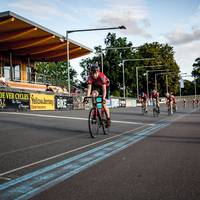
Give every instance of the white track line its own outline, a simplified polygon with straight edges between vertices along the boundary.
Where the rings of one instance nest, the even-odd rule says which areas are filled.
[[[73,117],[61,116],[51,115],[35,114],[22,113],[12,112],[0,112],[1,115],[1,113],[5,114],[16,115],[29,116],[42,117],[51,118],[64,119],[79,120],[83,120],[85,121],[89,119],[87,118]],[[137,122],[123,121],[112,120],[112,123],[130,124],[139,125],[148,125],[152,126],[156,124],[149,123],[151,124]]]
[[[24,169],[38,164],[54,159],[68,154],[74,152],[87,148],[106,141],[114,138],[119,137],[122,135],[126,134],[130,132],[135,131],[149,125],[144,125],[139,127],[138,127],[134,129],[132,129],[128,131],[123,132],[120,134],[112,136],[113,137],[106,138],[102,140],[95,142],[92,143],[75,149],[70,150],[66,152],[64,152],[60,154],[44,159],[30,164],[16,168],[6,172],[1,173],[0,176],[1,177],[8,174],[18,171],[22,169]]]

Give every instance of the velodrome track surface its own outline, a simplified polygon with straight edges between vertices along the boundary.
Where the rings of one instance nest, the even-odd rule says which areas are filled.
[[[160,118],[153,118],[151,109],[146,116],[141,115],[141,108],[119,108],[111,110],[112,124],[111,133],[108,135],[100,135],[96,139],[91,139],[88,132],[87,119],[89,111],[84,111],[20,112],[0,112],[0,200],[13,199],[56,200],[85,199],[91,200],[114,199],[140,199],[149,200],[166,199],[195,200],[200,199],[200,115],[199,107],[194,109],[189,105],[185,110],[179,102],[177,113],[172,116],[167,116],[166,107],[162,104]]]

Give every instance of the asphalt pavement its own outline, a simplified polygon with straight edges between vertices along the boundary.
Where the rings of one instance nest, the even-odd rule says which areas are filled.
[[[171,200],[175,199],[186,200],[196,200],[200,199],[200,153],[199,149],[200,141],[200,110],[189,105],[185,109],[181,103],[179,103],[177,112],[172,116],[168,116],[165,104],[161,106],[161,112],[159,118],[154,118],[151,109],[146,115],[142,115],[140,107],[134,108],[119,108],[111,109],[111,114],[112,122],[109,136],[101,133],[94,139],[90,138],[87,122],[88,110],[68,111],[7,112],[0,112],[0,188],[0,199],[4,200],[11,199],[58,200],[86,200],[101,200],[105,199],[130,200],[136,199],[137,200]]]

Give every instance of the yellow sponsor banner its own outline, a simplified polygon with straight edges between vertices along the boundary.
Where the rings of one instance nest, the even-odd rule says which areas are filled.
[[[40,94],[31,93],[30,96],[30,110],[55,110],[55,108],[54,95]]]

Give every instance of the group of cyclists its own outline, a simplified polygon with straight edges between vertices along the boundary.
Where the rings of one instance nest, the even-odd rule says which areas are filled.
[[[192,99],[192,103],[191,101],[192,105],[193,109],[194,108],[196,107],[194,106],[199,107],[199,99],[195,98],[197,99]],[[184,97],[183,101],[183,105],[185,109],[186,107],[186,100]]]
[[[93,95],[97,96],[101,95],[102,97],[102,103],[104,110],[105,108],[107,119],[107,126],[110,126],[110,113],[108,108],[106,104],[106,99],[108,95],[109,81],[109,80],[103,72],[100,72],[100,70],[98,64],[99,63],[95,63],[90,65],[90,70],[87,82],[88,85],[87,92],[86,96],[90,96]],[[144,92],[143,91],[139,97],[139,100],[142,104],[144,111],[146,114],[148,111],[148,104],[149,98],[152,103],[157,109],[157,112],[160,113],[159,94],[159,92],[154,89],[148,98],[147,94]],[[175,112],[176,110],[176,100],[174,95],[170,92],[171,93],[166,93],[166,103],[169,109],[171,107],[172,113],[174,109]]]
[[[95,63],[90,65],[90,70],[87,82],[88,86],[87,91],[87,95],[85,96],[91,96],[91,95],[96,97],[100,95],[101,95],[102,99],[102,106],[105,111],[107,120],[106,125],[107,127],[110,126],[111,121],[110,120],[110,113],[108,108],[106,104],[106,99],[108,96],[109,80],[104,73],[100,71],[98,64],[99,63]],[[144,113],[148,113],[148,103],[150,99],[150,101],[153,107],[153,112],[154,110],[154,106],[157,113],[160,113],[159,93],[158,91],[154,89],[149,96],[144,92],[140,93],[139,100],[142,104],[142,108]],[[177,109],[177,105],[175,96],[171,92],[167,92],[165,96],[166,100],[166,104],[168,109],[168,114],[173,114]],[[196,101],[198,106],[199,104],[199,100],[193,100],[193,106],[195,102]],[[184,98],[184,104],[186,107],[186,102]]]
[[[153,110],[155,106],[158,113],[160,113],[160,108],[159,97],[159,93],[158,91],[154,89],[148,98],[147,94],[144,92],[143,91],[139,97],[139,102],[143,103],[142,104],[142,107],[145,111],[146,114],[148,111],[148,101],[152,102]],[[169,111],[170,109],[170,114],[172,114],[177,110],[176,99],[174,95],[173,95],[171,91],[170,93],[166,93],[166,104],[168,108]]]

